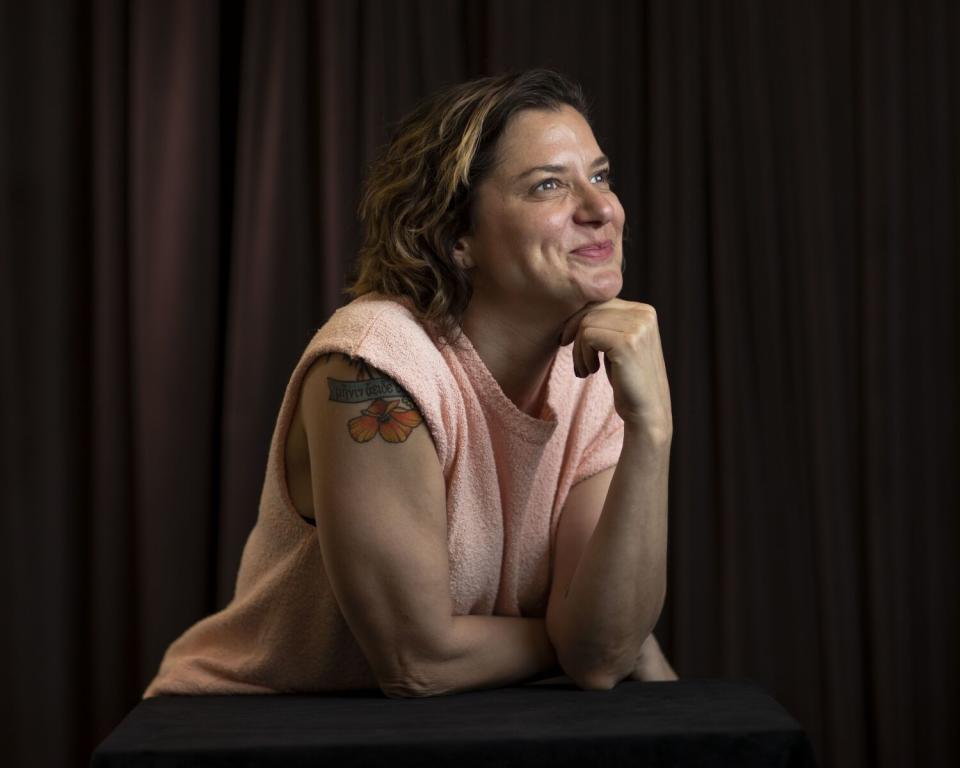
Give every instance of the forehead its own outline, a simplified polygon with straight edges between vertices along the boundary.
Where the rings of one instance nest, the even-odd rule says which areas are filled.
[[[528,109],[520,111],[510,118],[499,140],[497,148],[498,171],[508,173],[519,170],[518,166],[546,164],[563,161],[564,156],[568,162],[581,160],[588,165],[602,153],[587,121],[577,110],[567,104],[558,109]]]

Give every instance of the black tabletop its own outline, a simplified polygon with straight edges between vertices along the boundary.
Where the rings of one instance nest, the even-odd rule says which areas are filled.
[[[768,694],[751,682],[720,680],[683,680],[657,683],[623,682],[611,691],[582,691],[570,683],[551,682],[420,699],[388,699],[378,691],[312,695],[160,697],[142,701],[99,746],[92,758],[92,766],[323,766],[328,765],[399,766],[455,764],[459,766],[584,766],[586,762],[606,766],[816,766],[812,750],[800,725]]]

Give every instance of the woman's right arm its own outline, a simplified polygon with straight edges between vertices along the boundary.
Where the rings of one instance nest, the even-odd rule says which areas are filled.
[[[542,618],[454,615],[450,592],[446,524],[446,492],[442,469],[429,432],[412,403],[391,396],[378,400],[364,398],[368,387],[358,382],[359,368],[342,355],[332,355],[313,364],[304,379],[300,405],[308,442],[316,524],[326,572],[342,613],[371,666],[382,691],[389,697],[427,696],[506,685],[558,672],[557,660]],[[395,387],[395,383],[377,370],[363,367],[363,377],[369,375]]]

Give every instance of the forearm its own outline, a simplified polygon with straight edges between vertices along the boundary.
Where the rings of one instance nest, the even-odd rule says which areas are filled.
[[[602,513],[585,548],[564,599],[551,609],[547,631],[557,650],[560,663],[568,675],[581,684],[587,680],[599,687],[616,684],[634,669],[643,643],[657,621],[664,599],[666,583],[667,502],[670,438],[655,439],[642,433],[628,430],[625,434],[623,448],[605,500]]]
[[[499,687],[547,676],[562,674],[554,649],[548,638],[544,618],[467,615],[453,617],[448,636],[443,643],[444,651],[442,657],[423,663],[416,676],[418,682],[393,692],[398,696],[406,697],[439,695],[479,689]]]

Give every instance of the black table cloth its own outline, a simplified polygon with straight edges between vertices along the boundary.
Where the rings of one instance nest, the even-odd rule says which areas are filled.
[[[97,748],[90,761],[95,768],[114,766],[410,766],[433,765],[482,766],[735,766],[742,768],[757,766],[815,766],[813,752],[801,727],[771,696],[751,682],[720,680],[683,680],[657,683],[623,682],[611,691],[582,691],[569,682],[546,681],[528,685],[420,699],[388,699],[378,691],[309,695],[162,697],[142,701]]]

